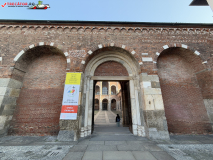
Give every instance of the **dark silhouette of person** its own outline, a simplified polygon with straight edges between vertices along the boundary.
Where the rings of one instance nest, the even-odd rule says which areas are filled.
[[[120,118],[119,114],[117,114],[116,119],[117,127],[120,127]]]

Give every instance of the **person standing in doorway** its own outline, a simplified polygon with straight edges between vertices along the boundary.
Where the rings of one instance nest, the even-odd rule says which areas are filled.
[[[117,114],[116,119],[117,127],[120,127],[120,118],[119,114]]]

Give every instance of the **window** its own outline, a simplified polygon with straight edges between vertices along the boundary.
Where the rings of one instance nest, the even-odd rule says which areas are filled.
[[[116,95],[116,88],[117,87],[113,86],[111,88],[111,95]]]

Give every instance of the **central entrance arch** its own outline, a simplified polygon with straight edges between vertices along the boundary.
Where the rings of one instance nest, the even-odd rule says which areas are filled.
[[[102,102],[102,110],[107,110],[108,102],[107,98],[106,100],[105,98]]]
[[[128,52],[120,48],[110,47],[107,52],[103,47],[102,51],[98,49],[98,54],[92,53],[95,54],[87,64],[86,69],[85,67],[84,84],[85,106],[85,114],[83,120],[83,127],[81,127],[81,137],[89,136],[92,132],[94,115],[93,114],[93,105],[95,82],[98,81],[123,81],[124,86],[128,83],[129,89],[126,90],[127,97],[129,93],[129,104],[126,102],[126,106],[130,105],[131,111],[127,111],[126,115],[130,114],[131,120],[131,129],[133,134],[140,136],[145,136],[144,124],[144,120],[142,112],[142,109],[140,109],[139,105],[141,98],[138,97],[140,92],[139,81],[139,76],[140,68],[138,63],[132,55]],[[107,62],[111,62],[116,63],[122,66],[127,71],[127,75],[123,76],[124,75],[117,75],[117,73],[113,72],[113,70],[111,74],[105,73],[102,74],[103,69],[100,70],[101,75],[95,75],[97,67],[103,64]],[[102,67],[107,70],[107,67]]]

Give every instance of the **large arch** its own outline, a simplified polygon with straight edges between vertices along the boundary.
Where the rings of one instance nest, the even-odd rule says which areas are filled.
[[[138,92],[140,92],[139,85],[139,76],[140,68],[138,63],[132,55],[128,52],[122,49],[111,47],[110,49],[106,49],[106,47],[101,53],[101,50],[97,50],[98,54],[93,53],[94,56],[89,60],[85,69],[84,87],[84,93],[86,98],[85,103],[85,109],[84,124],[82,125],[81,132],[81,136],[86,136],[91,134],[92,122],[92,111],[93,101],[92,103],[93,95],[93,91],[94,83],[93,81],[98,79],[95,79],[94,73],[96,69],[99,65],[109,61],[113,61],[122,64],[126,69],[128,73],[128,76],[120,77],[121,79],[119,79],[119,76],[116,76],[117,79],[113,77],[107,76],[108,77],[103,76],[102,78],[106,80],[114,79],[116,80],[121,80],[123,78],[129,81],[131,102],[132,124],[133,133],[134,135],[145,136],[143,114],[141,114],[141,110],[139,106],[139,101]]]
[[[59,124],[59,120],[63,95],[64,82],[65,78],[67,64],[66,59],[62,51],[55,47],[49,46],[38,46],[24,52],[16,61],[12,75],[12,79],[14,79],[22,83],[23,83],[17,102],[12,120],[8,132],[9,135],[57,135],[60,129]]]
[[[203,99],[205,96],[205,86],[201,85],[203,82],[202,74],[209,75],[208,71],[202,63],[200,57],[196,55],[191,51],[185,48],[175,47],[171,47],[163,51],[158,58],[157,63],[158,71],[164,104],[165,109],[165,113],[167,120],[168,125],[168,129],[170,133],[186,134],[199,134],[208,133],[212,131],[210,123],[204,103]]]

